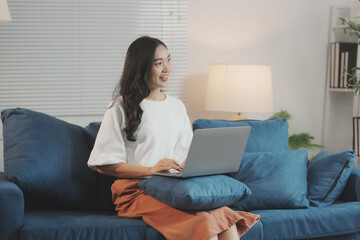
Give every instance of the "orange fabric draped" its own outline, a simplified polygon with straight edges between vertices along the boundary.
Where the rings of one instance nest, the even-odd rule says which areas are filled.
[[[111,188],[112,194],[112,199],[116,210],[119,216],[133,218],[141,217],[143,221],[150,225],[162,234],[168,240],[198,240],[207,239],[226,230],[236,223],[240,239],[260,218],[259,215],[241,211],[234,211],[227,207],[222,207],[214,210],[206,211],[182,211],[165,204],[148,195],[139,188],[138,183],[142,180],[126,179],[115,180]]]

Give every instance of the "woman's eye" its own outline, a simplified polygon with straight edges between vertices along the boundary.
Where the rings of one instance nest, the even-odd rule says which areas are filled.
[[[168,62],[171,62],[173,60],[170,58],[169,57]]]
[[[163,63],[159,62],[154,64],[157,66],[159,66]]]

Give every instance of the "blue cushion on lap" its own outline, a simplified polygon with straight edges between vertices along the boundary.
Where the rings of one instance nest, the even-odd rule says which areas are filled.
[[[96,172],[87,167],[87,162],[91,149],[88,132],[83,128],[79,126],[71,124],[48,115],[26,109],[16,108],[18,109],[9,109],[2,111],[4,147],[4,160],[6,177],[17,184],[24,193],[26,208],[47,209],[55,208],[58,209],[93,209],[98,207],[98,196],[97,185]]]
[[[306,197],[307,191],[307,164],[307,152],[304,150],[297,150],[295,151],[289,151],[273,153],[244,153],[241,165],[238,172],[229,174],[229,175],[246,184],[252,190],[252,195],[247,198],[232,205],[233,209],[246,211],[260,209],[296,208],[301,208],[308,207],[309,203]]]
[[[247,186],[241,182],[224,175],[214,175],[210,176],[206,176],[183,179],[158,176],[154,176],[139,183],[139,187],[145,192],[158,200],[178,209],[191,210],[208,210],[217,208],[231,204],[244,198],[251,194],[251,192]]]
[[[351,151],[340,152],[331,154],[324,151],[321,152],[311,160],[308,169],[308,198],[312,205],[317,206],[326,206],[332,204],[341,194],[344,189],[348,179],[351,173],[352,167],[354,163],[355,157],[355,152],[351,150]]]
[[[193,122],[193,129],[212,128],[227,127],[248,126],[252,127],[245,150],[245,152],[268,152],[285,151],[289,149],[288,140],[288,124],[286,119],[276,118],[263,121],[259,120],[239,120],[235,121],[215,119],[212,120],[208,119],[199,119]]]

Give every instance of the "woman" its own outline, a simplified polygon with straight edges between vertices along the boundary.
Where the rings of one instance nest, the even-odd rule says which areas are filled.
[[[151,176],[153,172],[173,169],[180,171],[184,165],[186,156],[192,137],[191,125],[184,106],[181,101],[163,92],[162,89],[167,87],[170,73],[172,68],[171,57],[165,44],[156,38],[142,37],[134,41],[128,49],[120,82],[114,92],[114,100],[105,113],[96,141],[88,162],[88,166],[101,173],[119,178],[112,186],[113,201],[119,216],[128,217],[141,217],[148,224],[156,229],[168,239],[238,239],[241,234],[257,222],[259,216],[247,213],[242,216],[226,207],[206,212],[185,212],[175,209],[160,202],[141,191],[137,185],[142,179]],[[240,226],[238,229],[236,223]]]

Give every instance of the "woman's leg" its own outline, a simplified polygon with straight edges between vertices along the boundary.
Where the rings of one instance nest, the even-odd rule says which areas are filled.
[[[218,240],[218,235],[215,235],[210,238],[207,240]]]
[[[122,179],[123,180],[116,180],[112,186],[113,202],[115,205],[119,216],[134,218],[142,217],[142,220],[160,232],[166,239],[173,240],[208,240],[212,236],[217,238],[212,238],[212,240],[218,240],[217,235],[219,232],[217,219],[218,215],[215,214],[220,211],[215,209],[213,214],[205,212],[199,216],[193,213],[184,212],[169,206],[144,193],[138,186],[139,181]]]
[[[218,239],[221,240],[239,240],[239,237],[237,229],[236,224],[233,225],[228,229],[219,234],[218,235]]]
[[[111,188],[112,192],[113,202],[116,206],[116,210],[119,216],[135,218],[141,217],[143,221],[147,223],[164,235],[166,239],[186,240],[193,239],[197,240],[202,239],[209,239],[211,235],[213,240],[218,239],[218,234],[223,232],[224,237],[231,236],[232,230],[228,230],[224,231],[223,229],[227,229],[229,225],[239,231],[236,240],[241,236],[253,225],[259,220],[259,216],[251,213],[241,212],[233,212],[230,208],[224,207],[217,209],[206,211],[195,212],[183,211],[173,208],[144,193],[138,186],[139,180],[122,179],[115,181]],[[239,230],[233,225],[235,222],[239,228]],[[221,238],[224,239],[232,239],[230,238]]]

